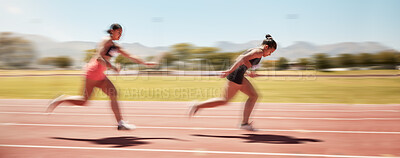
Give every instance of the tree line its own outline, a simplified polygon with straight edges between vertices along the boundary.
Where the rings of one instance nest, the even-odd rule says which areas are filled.
[[[309,58],[300,58],[296,60],[291,62],[287,59],[283,57],[279,58],[279,60],[275,61],[267,61],[269,60],[263,62],[263,66],[269,68],[273,68],[281,70],[289,69],[289,66],[295,66],[299,69],[308,69],[308,68],[320,70],[325,70],[331,68],[352,68],[357,67],[375,69],[394,69],[400,65],[400,52],[392,50],[383,51],[376,53],[370,53],[348,54],[340,54],[336,56],[329,56],[329,54],[323,53],[318,53]]]
[[[400,53],[396,51],[383,51],[376,53],[342,54],[335,56],[330,56],[325,53],[318,53],[309,58],[301,58],[291,61],[286,58],[282,57],[277,60],[269,60],[267,59],[262,62],[263,68],[272,69],[284,70],[295,67],[299,69],[313,69],[322,70],[332,68],[366,67],[378,69],[393,69],[400,64]],[[188,43],[180,43],[171,46],[169,51],[164,53],[161,58],[159,68],[163,68],[167,67],[171,69],[188,70],[210,70],[208,71],[226,70],[234,63],[236,58],[245,51],[231,52],[221,52],[218,48],[212,47],[197,47]],[[26,68],[35,63],[39,65],[50,65],[55,67],[66,68],[73,65],[74,60],[67,56],[51,57],[46,57],[38,59],[34,48],[31,42],[20,37],[15,36],[11,33],[0,33],[0,68]],[[135,66],[135,63],[120,55],[114,61],[124,66]],[[88,62],[96,51],[95,49],[85,50],[86,53],[83,61]],[[155,58],[159,58],[159,56],[148,56],[147,61]]]
[[[391,50],[374,53],[344,54],[340,54],[336,56],[329,56],[329,54],[323,53],[318,53],[313,55],[309,58],[302,58],[292,61],[284,57],[281,57],[277,60],[264,60],[262,64],[264,68],[278,70],[285,70],[295,66],[298,69],[310,69],[323,70],[331,68],[346,68],[361,67],[375,69],[395,69],[400,63],[400,52]],[[181,43],[171,46],[170,51],[166,52],[161,63],[161,66],[167,66],[175,69],[186,70],[224,70],[229,68],[234,63],[236,58],[246,50],[235,52],[219,52],[219,49],[214,47],[196,47],[193,45],[186,43]],[[116,62],[124,65],[135,64],[121,56],[118,56]],[[152,55],[149,59],[154,58]]]
[[[162,53],[161,52],[162,56],[148,56],[145,60],[149,61],[156,58],[160,58],[159,62],[160,64],[158,69],[166,67],[170,69],[189,70],[209,70],[209,71],[226,69],[234,62],[235,58],[244,51],[236,52],[219,52],[219,49],[214,47],[195,47],[194,45],[186,43],[181,43],[170,46],[170,51]],[[120,64],[125,67],[133,65],[138,65],[121,55],[116,57],[115,62]],[[90,50],[86,50],[85,62],[88,62],[96,50],[92,49]]]

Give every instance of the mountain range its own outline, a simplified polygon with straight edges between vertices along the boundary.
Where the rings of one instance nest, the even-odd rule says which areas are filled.
[[[392,50],[394,49],[377,42],[347,42],[324,45],[317,45],[307,42],[296,42],[288,47],[280,47],[278,42],[278,49],[269,57],[272,59],[277,59],[280,57],[284,57],[290,60],[295,60],[299,58],[310,57],[316,53],[325,53],[334,56],[346,53],[350,54],[365,53],[374,53],[387,50]],[[69,42],[59,42],[43,36],[38,35],[16,34],[17,35],[32,42],[34,46],[39,58],[61,56],[67,56],[72,58],[75,60],[75,64],[81,64],[85,54],[85,50],[96,48],[96,42],[73,41]],[[169,51],[169,47],[151,47],[145,46],[139,43],[121,43],[122,47],[132,54],[142,57],[153,56],[164,52]],[[240,44],[225,41],[217,42],[210,47],[216,47],[220,49],[220,52],[235,52],[245,50],[259,45],[263,41],[259,40],[255,40],[245,43],[238,43]]]
[[[278,42],[278,48],[270,57],[274,59],[278,59],[280,57],[284,57],[291,60],[295,60],[299,58],[305,58],[310,57],[314,54],[319,53],[325,53],[331,56],[336,56],[340,54],[347,54],[370,53],[376,53],[382,51],[390,50],[394,50],[394,49],[377,42],[345,42],[333,44],[323,45],[317,45],[307,42],[296,42],[290,46],[284,47],[280,47]],[[229,42],[217,42],[215,47],[219,48],[223,51],[233,52],[243,50],[254,47],[258,46],[263,41],[251,41],[246,43],[241,44],[237,44]]]

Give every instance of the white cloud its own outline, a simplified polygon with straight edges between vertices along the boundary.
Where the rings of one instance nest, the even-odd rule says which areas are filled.
[[[13,6],[6,6],[5,8],[8,13],[15,14],[22,14],[23,12],[21,8]]]
[[[23,10],[22,8],[17,6],[14,4],[12,4],[8,3],[8,4],[5,2],[0,2],[1,3],[0,10],[0,11],[3,10],[3,12],[10,14],[18,15],[19,14],[23,14]]]

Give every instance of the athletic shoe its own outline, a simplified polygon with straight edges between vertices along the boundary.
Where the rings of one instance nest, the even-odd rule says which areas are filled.
[[[51,101],[48,105],[48,107],[46,111],[46,113],[50,113],[53,112],[57,105],[56,103],[61,100],[61,99],[65,97],[65,95],[61,95]]]
[[[121,130],[132,130],[136,129],[136,126],[135,125],[131,125],[126,122],[122,120],[118,123],[118,128],[116,129]]]
[[[239,128],[242,129],[249,131],[259,131],[253,127],[252,124],[253,123],[247,123],[245,124],[241,124]]]

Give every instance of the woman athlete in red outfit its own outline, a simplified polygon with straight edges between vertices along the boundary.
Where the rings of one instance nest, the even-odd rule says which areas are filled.
[[[111,101],[111,107],[118,123],[118,130],[132,130],[136,128],[134,125],[130,125],[125,122],[122,117],[120,111],[117,99],[117,92],[115,87],[111,81],[107,77],[104,73],[107,67],[117,72],[121,71],[119,66],[115,66],[110,63],[110,59],[113,52],[119,53],[124,56],[137,63],[142,64],[148,66],[154,66],[154,63],[147,63],[136,57],[134,57],[129,54],[119,46],[118,46],[112,41],[120,39],[122,33],[122,29],[121,25],[117,24],[112,24],[107,32],[109,33],[109,36],[105,37],[98,46],[97,52],[86,66],[86,78],[83,96],[72,96],[62,95],[58,97],[51,102],[48,107],[47,112],[52,112],[56,107],[62,103],[69,103],[73,105],[85,106],[93,91],[94,87],[100,88],[104,93],[108,95]]]

